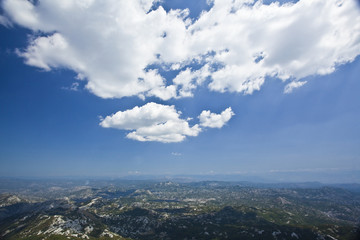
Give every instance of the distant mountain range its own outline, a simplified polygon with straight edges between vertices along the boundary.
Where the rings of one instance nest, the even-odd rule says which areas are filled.
[[[218,181],[191,181],[181,178],[162,180],[80,179],[4,179],[0,179],[0,239],[124,239],[154,240],[159,239],[263,239],[346,240],[360,240],[360,193],[358,184],[349,184],[325,185],[317,182],[299,183],[261,183]]]

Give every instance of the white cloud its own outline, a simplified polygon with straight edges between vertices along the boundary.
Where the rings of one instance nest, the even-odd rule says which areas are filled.
[[[2,15],[0,15],[0,24],[6,27],[11,27],[12,25],[11,21],[6,17]]]
[[[15,23],[36,31],[27,49],[18,50],[18,54],[24,58],[27,64],[47,70],[58,68],[71,69],[87,80],[86,88],[98,96],[105,98],[120,98],[126,96],[155,96],[165,100],[172,98],[191,97],[195,89],[203,84],[213,91],[252,93],[259,90],[268,76],[294,81],[299,85],[301,79],[311,75],[322,75],[332,73],[338,65],[353,61],[360,53],[360,13],[356,0],[301,0],[294,4],[290,3],[285,4],[273,3],[268,5],[250,0],[214,0],[212,9],[204,13],[194,22],[187,18],[188,10],[174,10],[167,12],[161,7],[149,12],[154,0],[109,0],[105,1],[87,0],[43,0],[34,5],[30,0],[3,0],[4,17],[0,17],[0,24],[9,25],[8,19]],[[169,82],[161,76],[157,70],[148,68],[152,63],[165,70],[180,69],[179,75]],[[196,62],[204,66],[198,70],[193,70],[191,63]]]
[[[36,13],[36,11],[35,7],[30,1],[22,0],[12,0],[10,1],[4,1],[3,0],[2,5],[6,12],[12,19],[12,20],[18,24],[31,29],[34,30],[39,30],[42,28],[47,28],[41,24]],[[41,27],[40,29],[40,25],[42,25]]]
[[[77,82],[73,82],[75,83],[72,83],[70,87],[63,87],[61,88],[65,90],[76,91],[74,92],[79,91],[79,88],[80,84]]]
[[[177,111],[173,105],[171,106],[151,102],[139,107],[137,106],[132,109],[118,112],[114,114],[101,119],[100,126],[107,128],[113,128],[130,131],[126,137],[138,141],[154,141],[167,143],[174,142],[180,142],[186,139],[187,136],[196,136],[200,133],[202,129],[201,127],[220,128],[234,115],[230,107],[225,110],[220,114],[215,114],[208,111],[204,111],[199,115],[200,125],[196,124],[190,127],[188,122],[192,119],[180,119],[181,112]],[[172,153],[172,155],[180,156],[180,153]]]
[[[305,81],[293,81],[289,83],[285,86],[284,91],[284,93],[289,94],[287,93],[291,93],[295,88],[298,88],[302,86],[308,82]]]
[[[188,121],[180,118],[181,112],[177,111],[174,106],[168,106],[150,102],[141,107],[136,106],[132,109],[124,111],[120,111],[110,116],[105,117],[100,123],[101,126],[107,128],[114,128],[132,131],[127,134],[127,138],[142,141],[174,142],[181,142],[188,136],[197,136],[201,130],[198,124],[190,127]]]
[[[274,77],[290,82],[285,86],[284,93],[289,93],[305,84],[304,78],[313,75],[323,75],[332,73],[340,65],[353,61],[360,53],[360,11],[355,0],[300,0],[295,3],[280,4],[276,2],[268,5],[252,0],[213,0],[211,9],[202,13],[196,21],[188,18],[189,10],[173,10],[166,12],[162,7],[149,11],[157,0],[45,0],[39,1],[17,0],[3,0],[1,4],[4,13],[0,17],[0,24],[9,27],[14,23],[34,31],[27,47],[16,51],[19,56],[25,59],[26,64],[49,71],[60,68],[69,69],[77,73],[76,79],[86,81],[86,88],[97,96],[104,98],[121,98],[127,96],[137,96],[143,99],[154,96],[166,101],[172,98],[192,97],[196,88],[203,85],[213,91],[250,94],[261,89],[267,77]],[[189,127],[189,119],[181,119],[176,107],[149,103],[144,106],[118,112],[102,120],[100,126],[128,130],[127,138],[141,141],[181,142],[188,136],[197,136],[203,127],[220,128],[234,115],[230,107],[219,114],[203,111],[199,117],[200,123]],[[179,70],[179,74],[172,79],[165,79],[159,72]]]
[[[149,0],[137,0],[133,1],[121,0],[98,1],[92,0],[85,1],[69,0],[65,1],[43,0],[34,5],[29,1],[23,0],[5,0],[1,5],[11,20],[18,24],[36,31],[42,32],[42,36],[34,37],[26,49],[18,50],[18,54],[24,58],[27,64],[44,69],[48,71],[55,68],[65,68],[75,71],[88,81],[86,88],[98,96],[105,98],[120,98],[126,96],[143,95],[156,96],[165,100],[174,97],[174,87],[167,87],[164,78],[159,75],[157,70],[145,69],[150,64],[156,62],[159,49],[163,46],[164,39],[162,35],[166,32],[177,31],[173,28],[177,26],[185,28],[182,11],[172,11],[168,13],[161,7],[155,11],[148,12],[153,2]]]
[[[171,155],[176,156],[182,156],[182,154],[177,152],[172,152]]]
[[[294,79],[301,79],[307,76],[318,74],[322,75],[332,73],[338,65],[353,61],[356,56],[360,54],[360,12],[356,2],[352,0],[339,1],[335,0],[326,1],[322,0],[301,0],[294,4],[289,3],[282,5],[275,3],[268,5],[262,4],[260,0],[252,6],[248,4],[255,1],[234,0],[215,0],[213,8],[201,16],[188,30],[195,32],[189,39],[192,53],[200,54],[210,50],[216,53],[206,62],[222,64],[223,68],[216,70],[211,74],[212,80],[209,85],[210,90],[223,92],[228,91],[242,92],[248,94],[260,89],[267,76],[277,77],[283,80]]]
[[[180,89],[178,93],[178,97],[192,97],[193,95],[193,90],[206,79],[206,77],[210,75],[209,69],[209,65],[203,65],[205,66],[200,69],[195,71],[191,71],[190,67],[180,72],[173,80],[173,82],[176,86],[180,87]]]
[[[232,107],[229,107],[219,114],[212,113],[208,110],[206,110],[202,111],[199,117],[200,121],[200,126],[204,127],[215,128],[220,128],[224,126],[232,117],[234,114],[231,108]]]
[[[128,171],[128,174],[131,175],[140,175],[141,173],[141,172],[136,170],[134,171]]]

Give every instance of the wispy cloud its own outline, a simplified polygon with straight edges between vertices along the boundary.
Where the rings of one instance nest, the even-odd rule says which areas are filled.
[[[302,86],[308,82],[305,81],[293,81],[289,83],[285,86],[284,91],[284,93],[288,94],[292,92],[293,90]]]
[[[6,17],[2,15],[0,15],[0,24],[8,28],[11,27],[12,27],[12,22]]]
[[[76,82],[72,83],[70,87],[62,87],[62,89],[72,91],[79,91],[79,88],[80,84]]]
[[[349,171],[356,170],[358,169],[342,168],[305,168],[301,169],[274,169],[269,171],[269,173],[290,173],[315,172],[330,172],[345,171]]]

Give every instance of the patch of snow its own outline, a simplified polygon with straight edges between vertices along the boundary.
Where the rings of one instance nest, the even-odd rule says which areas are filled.
[[[298,235],[294,232],[292,232],[291,237],[295,237],[295,238],[299,239]]]

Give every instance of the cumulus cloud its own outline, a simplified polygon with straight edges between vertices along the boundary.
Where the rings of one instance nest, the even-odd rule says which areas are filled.
[[[248,94],[260,89],[265,80],[269,76],[287,80],[301,79],[310,75],[322,75],[332,73],[338,65],[353,61],[356,56],[360,54],[360,12],[356,2],[351,0],[344,1],[332,0],[328,1],[318,0],[301,0],[294,4],[290,3],[285,4],[273,3],[267,6],[260,1],[233,0],[214,0],[214,7],[206,12],[193,24],[189,28],[193,33],[190,39],[192,52],[200,54],[210,50],[216,53],[207,59],[208,64],[218,63],[224,67],[211,72],[212,80],[208,86],[211,90],[223,92],[228,91],[242,92]]]
[[[309,76],[330,74],[340,65],[353,61],[360,53],[360,11],[356,0],[300,0],[295,3],[277,3],[265,4],[261,1],[249,0],[212,0],[210,9],[204,12],[196,19],[189,19],[189,9],[165,11],[163,7],[153,7],[158,0],[43,0],[39,1],[21,0],[2,0],[1,5],[3,13],[0,17],[0,24],[8,27],[17,24],[33,31],[27,47],[15,50],[17,54],[24,59],[26,64],[48,71],[55,69],[69,69],[77,73],[77,80],[84,81],[85,88],[101,98],[120,98],[128,96],[137,96],[143,99],[147,97],[157,97],[163,100],[192,97],[197,88],[206,87],[212,91],[251,94],[260,89],[268,77],[278,78],[287,83],[283,93],[289,93],[307,83],[303,79]],[[118,112],[101,120],[102,127],[123,129],[129,131],[128,138],[140,141],[181,142],[188,136],[197,136],[203,127],[220,128],[234,115],[230,107],[218,115],[204,110],[199,117],[199,124],[190,126],[188,120],[179,118],[181,114],[172,106],[149,103],[144,106]],[[79,86],[73,86],[75,91]]]
[[[206,110],[202,111],[199,117],[200,121],[200,126],[204,127],[215,128],[222,128],[231,118],[234,114],[231,108],[232,107],[229,107],[219,114],[213,113],[212,113],[208,110]]]
[[[360,13],[356,0],[301,0],[295,3],[281,4],[277,2],[263,5],[262,1],[246,0],[213,0],[211,9],[202,13],[196,21],[188,18],[188,10],[173,10],[166,12],[161,6],[152,10],[155,0],[109,0],[105,1],[89,0],[44,0],[40,1],[14,0],[3,0],[2,7],[6,17],[1,16],[0,24],[9,25],[8,19],[35,32],[27,48],[18,51],[18,55],[24,58],[27,64],[50,71],[55,68],[66,68],[77,72],[87,83],[86,88],[101,98],[120,98],[126,96],[138,96],[142,98],[153,96],[166,100],[171,98],[192,97],[195,89],[201,85],[207,86],[210,90],[222,92],[238,92],[249,94],[260,89],[267,77],[276,77],[284,81],[292,81],[286,87],[285,92],[291,91],[295,85],[300,86],[301,79],[311,75],[322,75],[332,73],[338,65],[353,61],[360,53]],[[173,79],[166,79],[158,72],[162,71],[179,70],[179,74]],[[199,64],[200,68],[193,69],[193,63]]]
[[[201,131],[203,127],[220,128],[234,115],[230,107],[228,108],[220,114],[215,114],[208,111],[203,111],[200,115],[200,126],[197,124],[190,126],[188,122],[191,119],[184,119],[180,118],[181,112],[176,110],[174,106],[163,105],[151,102],[139,107],[137,106],[132,109],[118,112],[114,114],[101,119],[100,126],[107,128],[113,128],[130,131],[127,135],[127,138],[139,141],[154,141],[167,143],[174,142],[181,142],[188,136],[197,136]]]
[[[98,1],[92,0],[81,1],[73,0],[66,1],[58,0],[41,0],[35,6],[32,2],[25,0],[3,0],[2,6],[6,13],[13,22],[33,30],[36,32],[26,49],[18,50],[18,55],[25,59],[26,64],[49,71],[55,68],[64,68],[73,70],[87,80],[86,88],[98,96],[105,98],[120,98],[126,96],[156,96],[165,100],[174,97],[174,87],[168,87],[164,79],[156,69],[147,69],[148,65],[157,61],[158,57],[158,51],[164,41],[164,31],[171,35],[173,27],[185,28],[184,17],[187,13],[183,11],[174,11],[166,12],[162,7],[149,12],[154,0],[137,0],[133,1],[121,0]]]
[[[119,129],[130,130],[131,132],[127,134],[127,138],[140,141],[144,141],[173,142],[181,142],[188,136],[197,136],[201,130],[197,123],[190,128],[188,121],[180,118],[181,112],[177,111],[174,106],[163,105],[151,102],[141,107],[136,106],[132,109],[124,111],[120,111],[110,116],[105,117],[100,123],[101,126],[107,128],[115,128]]]

